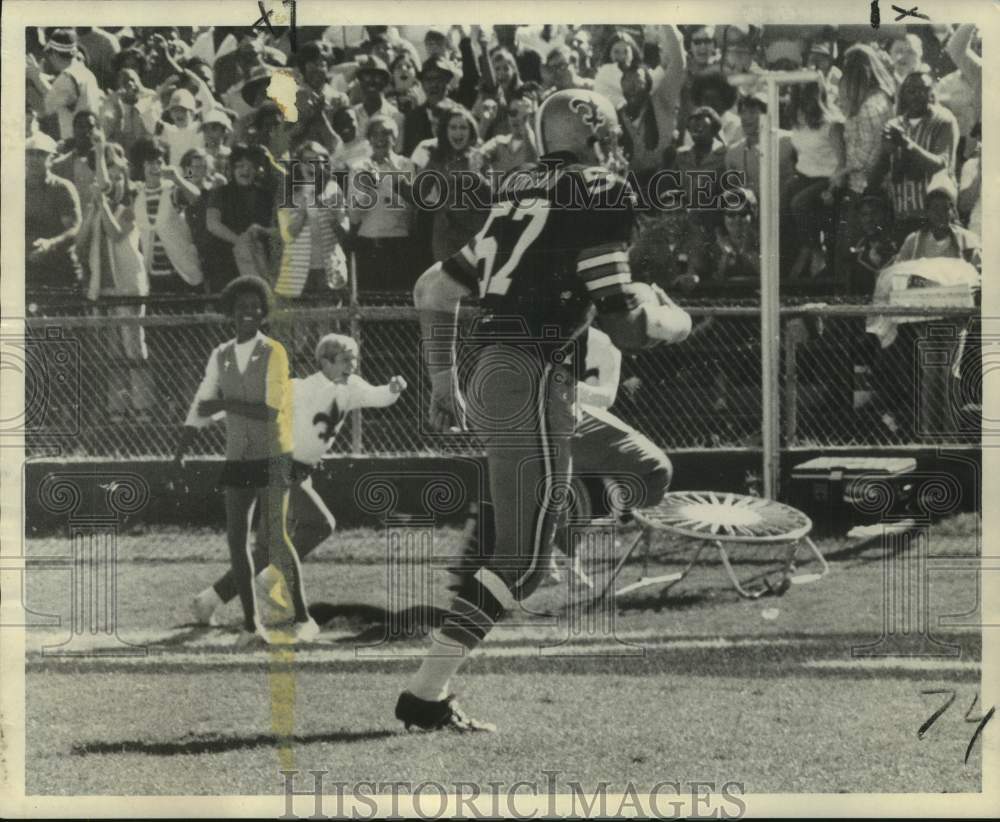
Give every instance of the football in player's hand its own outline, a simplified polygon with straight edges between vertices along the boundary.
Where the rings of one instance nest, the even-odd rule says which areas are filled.
[[[602,315],[600,322],[602,329],[607,332],[616,346],[627,351],[636,351],[654,347],[660,341],[647,338],[645,331],[645,318],[633,312]],[[624,285],[623,290],[630,295],[638,306],[646,305],[655,306],[660,305],[660,300],[655,291],[647,282],[634,281]]]

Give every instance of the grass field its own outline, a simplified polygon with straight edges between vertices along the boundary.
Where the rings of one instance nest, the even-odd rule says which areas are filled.
[[[538,616],[497,628],[489,643],[468,662],[455,685],[471,714],[501,726],[496,735],[405,734],[391,712],[423,646],[419,636],[403,636],[386,620],[386,538],[372,529],[338,533],[305,564],[309,598],[329,621],[318,643],[290,651],[233,652],[237,604],[229,606],[230,628],[207,629],[190,625],[189,598],[227,568],[222,534],[167,530],[119,539],[118,636],[147,648],[142,657],[44,657],[40,647],[66,640],[68,627],[29,630],[26,689],[28,794],[280,794],[280,768],[328,770],[331,780],[539,781],[544,770],[585,785],[650,786],[662,780],[740,782],[745,793],[808,792],[967,792],[981,789],[980,741],[966,754],[976,726],[962,717],[979,687],[980,634],[976,628],[938,625],[942,615],[968,613],[952,623],[977,624],[979,582],[973,570],[930,573],[927,605],[934,636],[954,647],[911,645],[911,656],[860,656],[851,650],[877,641],[883,632],[882,549],[877,542],[859,551],[843,538],[820,541],[832,572],[817,584],[792,587],[785,596],[743,601],[729,588],[719,564],[708,560],[668,593],[649,587],[614,603],[612,625],[568,635],[565,621]],[[978,519],[967,515],[931,528],[930,556],[971,556],[978,552]],[[67,572],[38,572],[28,576],[27,604],[36,611],[69,616]],[[535,596],[536,612],[560,614],[565,592],[556,586]],[[927,690],[956,691],[955,704],[919,739],[917,730],[948,697]],[[29,540],[28,555],[65,553],[66,540]],[[455,544],[459,533],[448,530],[436,534],[435,556]],[[640,567],[629,563],[620,579],[634,580]]]

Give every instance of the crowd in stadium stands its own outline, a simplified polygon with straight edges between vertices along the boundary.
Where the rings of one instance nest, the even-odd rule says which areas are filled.
[[[822,81],[782,87],[778,115],[782,283],[827,285],[827,292],[870,297],[876,274],[928,220],[928,185],[943,174],[955,184],[943,188],[962,254],[980,232],[981,45],[976,26],[918,25],[904,26],[607,26],[297,27],[294,50],[290,30],[258,28],[29,28],[27,41],[26,288],[28,295],[55,294],[93,304],[111,296],[211,296],[240,274],[261,274],[282,298],[343,297],[352,255],[360,293],[408,293],[426,265],[459,249],[485,221],[491,186],[536,156],[534,111],[554,89],[587,88],[606,94],[618,109],[627,168],[638,187],[666,179],[685,207],[706,196],[701,208],[641,209],[631,258],[636,273],[669,289],[751,289],[762,273],[757,226],[761,189],[760,117],[769,106],[762,85],[732,85],[727,78],[771,69],[814,68]],[[290,158],[324,171],[322,192],[299,187],[284,197]],[[420,191],[419,203],[409,181],[430,169],[438,173]],[[470,195],[460,202],[448,196],[458,185]]]

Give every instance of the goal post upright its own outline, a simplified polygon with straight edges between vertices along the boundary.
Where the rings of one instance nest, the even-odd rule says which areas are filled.
[[[775,501],[779,495],[781,442],[780,413],[780,275],[779,267],[780,231],[779,86],[817,82],[819,74],[812,70],[778,71],[732,75],[728,79],[732,85],[750,89],[763,87],[767,100],[767,112],[761,115],[759,137],[761,159],[759,217],[761,276],[761,354],[762,396],[762,476],[764,496]]]

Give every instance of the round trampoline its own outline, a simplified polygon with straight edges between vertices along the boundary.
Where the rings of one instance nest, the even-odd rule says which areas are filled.
[[[639,543],[643,544],[643,573],[637,581],[617,589],[616,594],[621,595],[649,585],[673,586],[688,574],[703,549],[710,544],[715,545],[724,568],[735,590],[745,598],[755,599],[766,594],[781,595],[792,585],[818,581],[830,570],[825,558],[809,537],[813,523],[804,513],[791,506],[764,498],[726,492],[700,491],[668,492],[657,506],[633,512],[638,532],[613,571],[615,579],[631,553]],[[732,567],[726,545],[788,545],[782,558],[777,583],[764,574],[754,585],[739,579]],[[646,576],[651,541],[657,532],[697,542],[690,559],[681,570],[654,577]],[[796,574],[796,556],[803,542],[819,565],[818,573]]]

